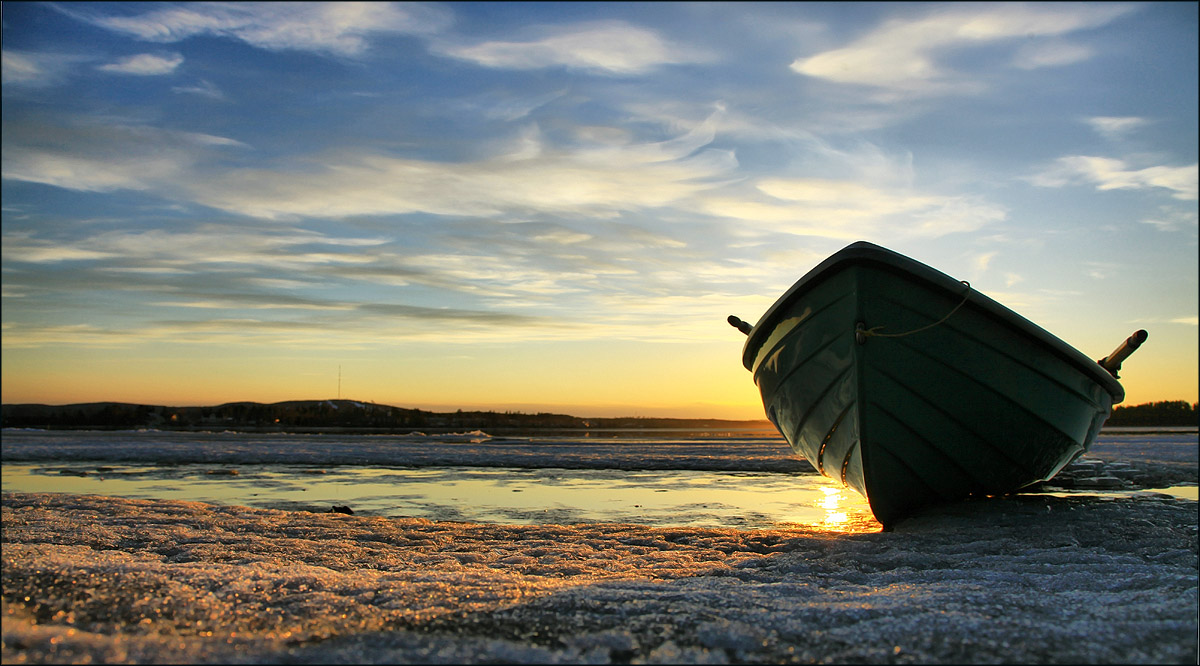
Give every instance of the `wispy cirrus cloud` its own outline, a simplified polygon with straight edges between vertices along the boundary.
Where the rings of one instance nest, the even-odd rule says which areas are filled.
[[[77,63],[91,59],[84,56],[56,53],[50,53],[10,50],[4,50],[0,55],[0,75],[4,84],[31,87],[45,86],[60,83]]]
[[[1200,326],[1200,317],[1194,315],[1186,316],[1176,317],[1142,317],[1130,320],[1126,323],[1135,325],[1158,324],[1176,324],[1190,326]]]
[[[1188,230],[1195,232],[1200,225],[1200,213],[1194,208],[1182,210],[1163,205],[1155,215],[1140,220],[1141,224],[1146,224],[1160,231],[1169,232]]]
[[[164,341],[175,344],[266,343],[283,346],[340,347],[376,346],[391,341],[426,339],[451,342],[569,339],[660,339],[670,328],[672,339],[711,339],[725,332],[712,324],[710,312],[693,302],[694,321],[664,320],[646,299],[688,299],[681,287],[696,288],[697,274],[713,276],[707,294],[719,294],[731,284],[728,274],[697,261],[678,267],[664,261],[642,262],[642,270],[606,270],[589,262],[604,253],[589,247],[568,263],[530,251],[529,245],[490,247],[495,239],[473,239],[480,251],[400,254],[397,248],[336,248],[337,239],[291,230],[279,235],[272,224],[243,229],[232,225],[181,232],[107,233],[67,243],[73,247],[94,246],[106,249],[85,257],[64,253],[51,257],[39,253],[49,242],[6,238],[6,300],[23,304],[23,314],[60,312],[64,303],[86,302],[102,292],[127,304],[82,326],[64,325],[52,316],[36,321],[20,318],[5,322],[5,348],[27,348],[61,344],[75,336],[79,346],[128,347]],[[468,297],[468,304],[441,305],[451,292]],[[434,304],[420,303],[428,287],[440,294]],[[394,285],[380,278],[389,275],[410,278]],[[625,305],[618,311],[600,308],[605,303]],[[140,323],[134,328],[123,323],[132,315]],[[643,298],[631,298],[631,285]]]
[[[46,240],[33,240],[15,235],[5,235],[2,249],[0,249],[5,262],[16,261],[25,263],[44,264],[71,261],[105,259],[113,256],[110,252],[83,247],[67,245]]]
[[[998,252],[993,251],[976,254],[972,260],[973,268],[979,273],[987,271],[989,266],[994,258],[997,256]]]
[[[201,80],[197,84],[189,86],[177,86],[172,88],[172,92],[183,94],[194,94],[216,100],[225,100],[226,96],[222,90],[208,80]]]
[[[1088,46],[1058,41],[1041,44],[1026,45],[1018,48],[1012,60],[1012,65],[1020,69],[1029,70],[1050,67],[1065,66],[1090,59],[1095,54],[1095,50]]]
[[[243,215],[270,219],[338,217],[416,213],[489,217],[512,212],[573,212],[592,216],[668,205],[715,186],[732,176],[738,162],[731,152],[709,148],[716,130],[710,120],[664,141],[634,142],[625,134],[580,133],[566,143],[551,143],[533,125],[523,128],[501,153],[456,163],[387,155],[357,148],[246,167],[228,167],[226,149],[245,147],[240,142],[224,137],[131,125],[99,124],[84,120],[15,118],[7,124],[2,170],[4,178],[91,192],[142,190]]]
[[[1084,119],[1087,124],[1100,135],[1110,139],[1120,138],[1133,131],[1148,124],[1148,119],[1134,116],[1095,116]]]
[[[311,159],[315,167],[305,172],[266,168],[240,169],[191,181],[188,186],[195,201],[215,208],[261,218],[310,217],[338,217],[422,212],[446,215],[491,216],[514,211],[568,213],[605,216],[619,212],[668,205],[716,185],[718,181],[730,177],[738,162],[730,152],[705,148],[712,140],[712,129],[704,124],[686,133],[662,142],[595,143],[567,146],[547,144],[538,132],[525,132],[508,153],[466,162],[443,162],[348,151],[338,155]]]
[[[333,237],[313,231],[289,227],[258,229],[226,225],[211,224],[184,231],[160,229],[138,231],[114,231],[85,236],[72,241],[34,238],[28,234],[8,234],[4,236],[3,250],[5,262],[41,263],[97,259],[119,259],[117,266],[131,265],[143,270],[185,269],[207,264],[225,264],[305,270],[315,265],[333,262],[356,263],[371,261],[360,254],[361,248],[376,246],[386,242],[378,238]]]
[[[567,90],[559,90],[543,94],[531,96],[521,96],[491,92],[485,94],[477,101],[473,101],[464,105],[469,111],[482,114],[489,119],[497,119],[511,122],[525,118],[538,109],[566,95]]]
[[[953,233],[972,231],[1005,219],[1007,214],[1004,208],[975,197],[931,194],[898,187],[873,187],[851,180],[797,178],[763,180],[756,188],[767,197],[739,197],[715,196],[703,198],[698,206],[706,213],[741,220],[761,230],[771,230],[800,235],[847,240],[893,236],[937,237]]]
[[[1133,10],[1129,4],[1082,4],[1052,5],[1014,3],[1010,4],[948,5],[920,18],[890,20],[843,47],[796,59],[790,68],[797,73],[838,83],[866,85],[902,96],[946,94],[977,91],[984,85],[980,80],[954,71],[945,62],[945,55],[956,49],[994,45],[998,43],[1058,36],[1103,25]],[[1023,44],[1010,64],[1023,69],[1069,64],[1089,58],[1092,52],[1086,47],[1059,41],[1045,44]]]
[[[834,177],[746,179],[738,174],[738,161],[731,152],[711,148],[723,114],[720,110],[689,129],[661,142],[635,142],[627,132],[578,131],[567,141],[550,142],[534,124],[527,125],[498,153],[465,162],[434,161],[354,149],[251,167],[215,168],[212,150],[240,145],[226,138],[133,127],[76,127],[56,130],[52,141],[17,142],[5,155],[4,177],[86,191],[145,190],[246,216],[271,220],[326,219],[422,213],[492,219],[529,215],[573,215],[597,220],[652,209],[673,209],[685,215],[747,222],[749,229],[842,239],[869,237],[882,233],[932,237],[977,229],[1006,218],[1005,209],[977,197],[915,191],[910,154],[890,155],[869,144],[838,148],[811,136],[803,143]],[[561,245],[593,240],[591,231],[557,229],[547,239]]]
[[[443,343],[467,343],[530,340],[570,339],[577,327],[560,320],[518,314],[466,309],[396,305],[389,307],[353,307],[329,313],[311,313],[307,316],[278,318],[266,315],[279,314],[276,310],[252,310],[245,316],[162,319],[140,322],[135,326],[112,324],[52,324],[9,322],[4,325],[5,350],[66,346],[87,348],[134,349],[150,344],[165,343],[172,345],[267,345],[276,349],[334,349],[340,351],[377,348],[381,345],[406,341],[427,340]]]
[[[360,2],[254,2],[236,3],[198,2],[165,6],[137,15],[114,15],[88,5],[54,5],[59,11],[90,24],[150,42],[170,43],[204,35],[236,39],[265,50],[301,50],[344,56],[356,56],[366,51],[371,36],[376,33],[429,34],[445,28],[451,21],[449,14],[435,6],[418,3]]]
[[[823,176],[767,177],[753,180],[751,189],[742,188],[735,197],[726,192],[698,198],[700,210],[708,214],[740,220],[752,228],[816,237],[846,240],[888,237],[937,237],[959,232],[974,231],[1007,218],[1006,209],[979,196],[926,191],[914,186],[915,174],[911,154],[889,152],[870,142],[859,141],[840,146],[811,134],[803,133],[794,139],[809,160],[822,165]]]
[[[122,58],[115,62],[99,66],[97,69],[108,73],[142,76],[153,76],[169,74],[175,71],[184,61],[183,56],[177,53],[167,55],[145,54],[139,54]]]
[[[100,122],[79,121],[56,125],[44,119],[17,118],[5,124],[5,147],[1,169],[3,178],[44,184],[80,191],[103,192],[119,190],[145,190],[169,185],[180,180],[208,150],[243,146],[237,140],[206,134],[174,131],[141,125],[107,124]]]
[[[1099,190],[1160,188],[1170,191],[1173,198],[1184,200],[1197,200],[1198,172],[1197,164],[1181,166],[1169,166],[1159,165],[1133,169],[1125,160],[1099,156],[1075,155],[1059,158],[1050,166],[1027,180],[1041,187],[1059,187],[1076,184],[1092,184]]]
[[[550,67],[563,67],[615,75],[632,75],[641,74],[665,65],[704,61],[710,58],[694,47],[674,44],[654,31],[621,21],[605,21],[541,29],[541,36],[524,41],[490,41],[474,44],[458,44],[444,43],[434,46],[434,51],[442,55],[472,62],[486,67],[512,69],[538,69]]]

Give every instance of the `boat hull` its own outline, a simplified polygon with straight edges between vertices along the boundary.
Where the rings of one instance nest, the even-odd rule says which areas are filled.
[[[929,267],[877,246],[856,242],[805,276],[768,311],[750,333],[743,358],[761,392],[766,413],[795,451],[828,476],[862,493],[885,528],[926,506],[981,495],[1005,494],[1050,478],[1089,447],[1124,390],[1094,361],[987,297]]]

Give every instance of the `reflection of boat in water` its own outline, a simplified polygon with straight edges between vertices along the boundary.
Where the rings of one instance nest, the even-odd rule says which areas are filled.
[[[1095,362],[1049,333],[967,285],[910,258],[866,242],[858,242],[829,257],[790,288],[753,326],[730,316],[730,322],[748,335],[742,359],[759,387],[767,415],[791,445],[823,473],[862,493],[885,528],[924,506],[979,495],[1004,494],[1050,478],[1089,447],[1124,391],[1115,378],[1121,363],[1147,336],[1140,330],[1108,358]]]

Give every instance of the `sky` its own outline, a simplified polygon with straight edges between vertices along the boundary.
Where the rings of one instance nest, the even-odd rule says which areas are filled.
[[[1121,372],[1129,403],[1198,398],[1197,7],[1195,3],[215,3],[4,3],[3,7],[2,398],[4,403],[117,401],[177,406],[335,398],[437,410],[482,409],[606,416],[762,418],[762,401],[740,358],[744,336],[724,322],[729,313],[754,322],[780,294],[821,260],[857,239],[873,241],[961,279],[1096,359],[1141,327],[1150,339]]]

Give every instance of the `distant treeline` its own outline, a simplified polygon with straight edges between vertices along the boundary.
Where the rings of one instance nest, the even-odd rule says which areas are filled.
[[[287,430],[353,429],[385,432],[400,430],[486,430],[496,432],[523,430],[721,428],[772,427],[766,421],[734,421],[714,419],[628,418],[584,418],[561,414],[481,411],[434,412],[346,400],[293,401],[270,404],[239,402],[207,407],[176,407],[122,403],[92,403],[56,406],[32,404],[4,405],[0,408],[0,425],[13,428],[73,428],[132,429],[145,428],[191,430],[236,429]],[[1181,401],[1163,401],[1131,406],[1116,406],[1106,426],[1194,426],[1198,424],[1197,405]]]
[[[1116,406],[1105,425],[1122,427],[1135,426],[1198,426],[1197,404],[1180,400],[1154,402],[1130,406]]]
[[[535,429],[620,429],[772,427],[766,422],[710,419],[628,418],[584,418],[560,414],[481,411],[434,412],[346,400],[293,401],[270,404],[242,402],[206,407],[175,407],[121,403],[92,403],[56,406],[33,404],[2,405],[0,413],[3,428],[76,428],[131,429],[143,428],[191,430],[236,429],[294,430],[347,429],[384,431],[403,430],[446,430],[477,429],[497,431]]]

